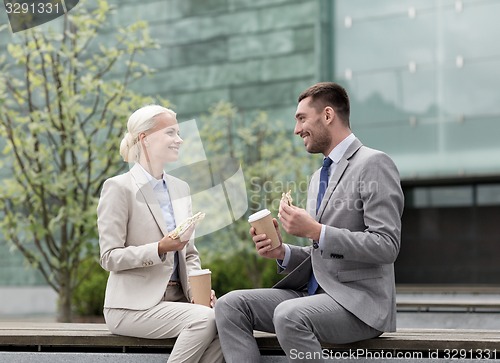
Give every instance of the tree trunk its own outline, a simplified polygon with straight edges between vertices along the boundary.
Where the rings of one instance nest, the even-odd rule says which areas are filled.
[[[60,271],[61,276],[60,279],[61,283],[59,291],[58,300],[58,322],[71,322],[72,320],[71,304],[72,296],[72,292],[70,280],[71,280],[69,272],[65,268]]]

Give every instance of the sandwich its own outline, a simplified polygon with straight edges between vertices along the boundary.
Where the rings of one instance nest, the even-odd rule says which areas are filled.
[[[193,217],[188,218],[173,230],[174,231],[169,232],[168,237],[173,238],[171,239],[176,239],[178,238],[184,233],[193,225],[204,219],[205,215],[205,213],[204,213],[199,212],[192,216]]]
[[[291,206],[293,201],[293,198],[291,196],[291,190],[290,190],[286,193],[282,193],[282,195],[281,202],[285,202],[287,205]],[[278,218],[280,218],[280,214],[278,212]]]

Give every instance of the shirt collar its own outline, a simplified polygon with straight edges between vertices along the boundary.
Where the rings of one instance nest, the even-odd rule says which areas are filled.
[[[140,163],[137,163],[138,165],[144,173],[145,175],[154,190],[158,185],[163,185],[163,182],[167,183],[166,182],[166,175],[164,171],[162,174],[162,179],[157,179],[152,176]]]
[[[355,135],[352,133],[344,139],[332,150],[328,156],[335,164],[338,164],[340,160],[343,156],[352,142],[356,139]]]

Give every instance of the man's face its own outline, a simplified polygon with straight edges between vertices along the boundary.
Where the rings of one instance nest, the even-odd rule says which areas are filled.
[[[332,138],[327,127],[326,128],[324,109],[320,112],[310,104],[312,98],[308,97],[299,102],[295,115],[296,123],[294,133],[303,139],[306,150],[310,153],[321,153],[326,154],[331,146]]]

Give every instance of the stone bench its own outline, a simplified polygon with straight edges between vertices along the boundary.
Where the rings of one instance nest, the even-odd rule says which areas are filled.
[[[90,357],[90,354],[112,353],[117,354],[144,354],[152,359],[145,360],[141,355],[141,361],[153,362],[153,353],[160,354],[163,360],[174,344],[175,339],[154,340],[112,335],[104,324],[46,323],[14,322],[0,322],[0,361],[3,362],[2,355],[9,358],[9,362],[21,362],[26,360],[16,360],[16,354],[40,354],[50,352],[57,352],[61,354],[78,353],[81,359],[72,362],[105,362],[94,357],[90,360],[83,360],[82,356]],[[421,352],[424,359],[432,353],[436,356],[453,358],[475,354],[473,359],[477,359],[478,354],[495,353],[495,357],[500,361],[500,331],[488,330],[426,329],[402,329],[392,333],[385,333],[380,337],[351,344],[325,344],[323,348],[331,354],[343,352],[365,354],[369,352],[379,360],[382,353],[395,355],[398,353]],[[279,357],[265,360],[267,362],[283,362],[285,358],[275,336],[267,333],[255,332],[257,343],[263,355]],[[50,362],[57,362],[56,355],[51,354]],[[37,362],[45,361],[38,358]]]

